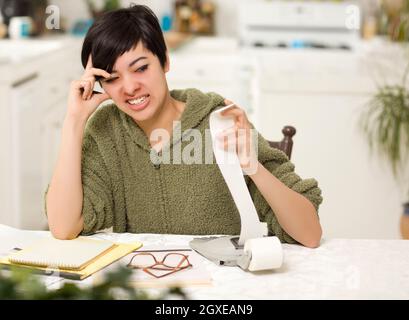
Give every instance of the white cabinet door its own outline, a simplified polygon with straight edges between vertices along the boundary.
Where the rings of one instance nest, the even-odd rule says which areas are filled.
[[[59,144],[62,119],[66,109],[66,104],[69,87],[71,81],[80,77],[82,72],[82,68],[79,62],[81,41],[67,41],[61,50],[50,51],[43,56],[30,60],[25,60],[18,64],[8,67],[12,72],[6,72],[12,76],[4,79],[0,88],[0,140],[3,147],[0,156],[1,172],[0,195],[0,222],[14,227],[28,229],[44,229],[47,225],[46,218],[44,214],[44,191],[49,182],[54,165]]]
[[[253,78],[253,65],[245,61],[236,55],[217,55],[213,54],[191,55],[185,54],[181,55],[175,54],[170,57],[170,70],[167,76],[168,83],[170,89],[176,89],[195,88],[205,92],[215,92],[233,101],[245,109],[250,118],[254,115],[254,103],[252,94]]]
[[[41,127],[42,125],[42,152],[44,156],[42,166],[42,188],[45,192],[50,182],[56,163],[60,146],[61,138],[61,133],[63,121],[65,113],[66,100],[64,99],[60,101],[53,104],[53,108],[49,108],[43,117]]]
[[[279,140],[282,136],[281,130],[284,125],[293,125],[297,130],[294,140],[292,160],[296,167],[296,172],[303,178],[316,178],[322,190],[324,200],[319,211],[325,237],[370,238],[398,238],[398,221],[402,210],[399,190],[387,167],[382,165],[369,154],[367,143],[359,128],[358,121],[363,106],[371,95],[359,95],[291,93],[272,93],[262,92],[260,96],[259,115],[260,124],[259,129],[266,139]]]
[[[11,194],[12,211],[11,212],[13,218],[11,224],[16,227],[27,229],[44,229],[46,225],[46,220],[42,208],[42,174],[41,170],[43,157],[42,151],[41,130],[41,119],[42,115],[41,104],[38,103],[39,99],[38,89],[40,85],[38,78],[34,78],[17,86],[12,89],[12,101],[10,113],[11,117],[11,131],[10,136],[12,140],[11,149],[11,163],[12,173],[10,190]]]

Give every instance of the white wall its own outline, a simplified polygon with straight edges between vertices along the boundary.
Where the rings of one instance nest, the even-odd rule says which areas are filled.
[[[237,22],[238,24],[238,2],[241,0],[214,0],[217,7],[216,20],[215,22],[216,26],[216,34],[222,36],[236,36],[238,33]]]

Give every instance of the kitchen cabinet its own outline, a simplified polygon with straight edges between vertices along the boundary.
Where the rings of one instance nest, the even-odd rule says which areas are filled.
[[[44,229],[47,225],[43,207],[44,192],[50,179],[58,150],[62,119],[65,112],[66,101],[70,82],[81,75],[81,67],[78,61],[80,44],[78,40],[63,39],[59,46],[52,47],[46,52],[41,51],[41,41],[28,41],[19,49],[26,49],[25,55],[16,53],[19,59],[12,59],[8,64],[0,65],[2,77],[0,79],[0,122],[1,133],[0,140],[2,145],[0,170],[2,178],[0,184],[0,222],[15,227],[27,229]],[[34,54],[30,56],[27,52],[32,44],[35,48]],[[19,42],[10,42],[9,44],[18,48]],[[6,47],[7,42],[2,42],[0,46]]]
[[[268,94],[264,93],[262,99],[264,105],[261,109],[260,130],[265,137],[281,137],[280,129],[287,124],[293,125],[297,129],[297,133],[294,137],[292,160],[295,165],[297,173],[304,178],[316,178],[322,191],[324,200],[320,208],[320,220],[322,224],[325,237],[376,238],[396,238],[398,234],[398,222],[402,211],[401,206],[400,192],[387,168],[376,161],[376,157],[369,155],[367,143],[359,130],[357,121],[362,107],[368,100],[370,96],[359,95],[272,93]]]
[[[39,92],[38,88],[40,85],[38,74],[34,74],[32,78],[28,78],[17,85],[13,86],[11,92],[12,98],[10,114],[11,128],[11,148],[10,153],[12,166],[11,171],[12,179],[9,185],[11,193],[12,211],[20,214],[12,214],[14,225],[27,227],[33,225],[38,226],[37,221],[40,222],[37,215],[41,210],[41,202],[37,200],[41,198],[41,189],[39,188],[41,180],[41,171],[38,169],[42,162],[42,155],[41,151],[42,147],[40,138],[41,132],[41,105],[35,105],[39,100]]]
[[[215,92],[236,103],[245,109],[250,119],[254,121],[254,103],[253,99],[254,73],[254,65],[255,61],[252,59],[243,59],[244,57],[238,54],[237,41],[227,38],[222,38],[200,37],[193,40],[179,49],[171,52],[170,57],[170,70],[167,75],[168,84],[170,89],[196,88],[204,92]]]
[[[43,156],[41,172],[42,176],[41,182],[42,186],[42,190],[46,190],[49,183],[50,183],[54,167],[56,163],[60,145],[62,125],[65,114],[66,101],[66,97],[64,97],[45,113],[41,123],[42,129],[42,133],[41,137],[42,141],[42,152]]]
[[[276,140],[282,136],[281,129],[284,125],[293,125],[297,130],[294,140],[292,159],[297,173],[304,178],[316,178],[321,188],[324,200],[320,208],[320,220],[323,227],[324,237],[373,238],[397,238],[402,199],[400,191],[386,165],[379,161],[377,156],[370,154],[367,142],[359,126],[359,118],[365,105],[375,92],[374,71],[367,68],[367,56],[355,53],[343,53],[315,51],[283,51],[259,52],[257,77],[258,81],[257,102],[256,110],[259,121],[259,129],[266,138]]]

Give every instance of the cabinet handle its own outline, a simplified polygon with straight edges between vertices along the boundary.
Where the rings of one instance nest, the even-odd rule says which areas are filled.
[[[37,73],[33,73],[13,83],[12,84],[12,88],[17,88],[23,85],[32,80],[36,79],[38,76],[38,74]]]

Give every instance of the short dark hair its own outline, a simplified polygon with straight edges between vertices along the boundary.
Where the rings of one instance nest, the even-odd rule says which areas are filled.
[[[143,5],[134,5],[130,7],[108,12],[96,20],[87,33],[83,43],[81,56],[82,64],[85,69],[90,53],[92,56],[93,66],[107,71],[112,72],[116,59],[123,54],[133,48],[141,41],[144,47],[157,56],[163,69],[167,61],[166,54],[166,46],[161,28],[158,19],[151,9]]]

